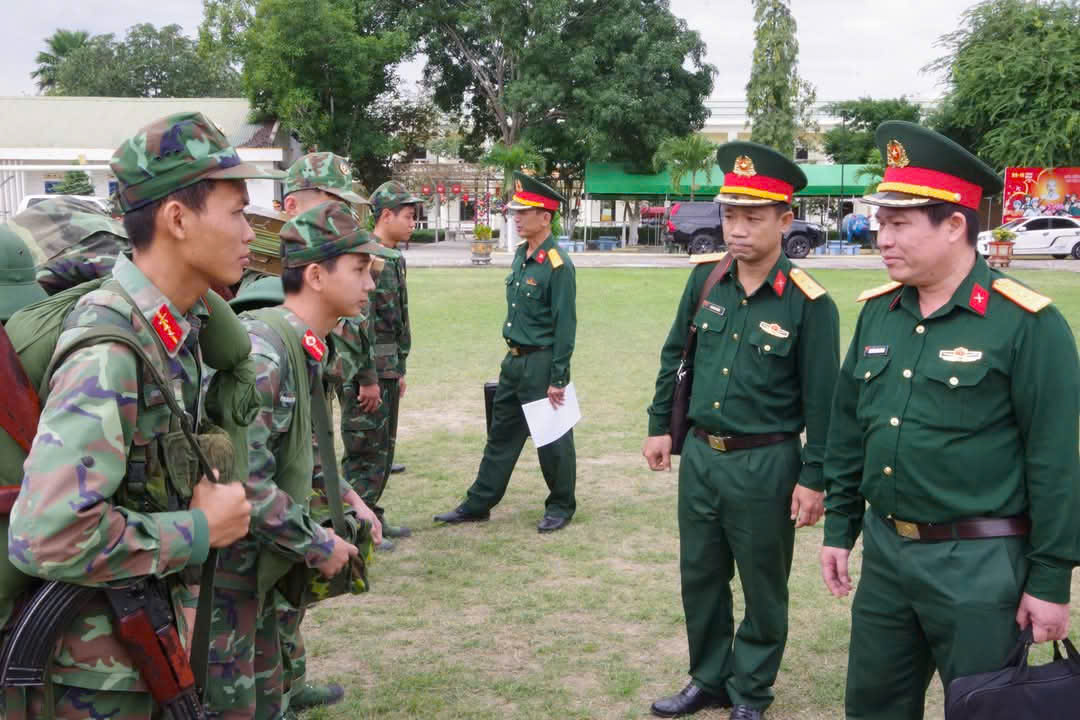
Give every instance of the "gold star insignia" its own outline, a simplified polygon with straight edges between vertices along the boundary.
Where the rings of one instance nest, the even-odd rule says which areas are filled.
[[[753,162],[750,157],[743,155],[737,157],[733,169],[734,174],[746,177],[757,175]]]
[[[889,141],[886,148],[887,152],[887,163],[888,167],[896,167],[901,168],[906,167],[911,163],[904,147],[898,140],[893,139]]]

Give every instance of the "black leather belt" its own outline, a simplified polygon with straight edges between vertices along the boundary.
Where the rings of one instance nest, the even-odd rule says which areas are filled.
[[[723,452],[761,447],[779,443],[794,437],[796,433],[771,433],[752,435],[712,435],[700,428],[694,427],[693,432],[696,436],[706,442],[712,449]]]
[[[511,355],[517,357],[540,351],[550,349],[546,346],[534,346],[514,345],[508,343],[508,350]]]
[[[945,523],[913,523],[890,517],[882,518],[886,525],[890,527],[899,535],[908,539],[923,541],[959,540],[1017,536],[1026,536],[1030,531],[1030,519],[1026,514],[1008,517],[979,517],[967,518]]]

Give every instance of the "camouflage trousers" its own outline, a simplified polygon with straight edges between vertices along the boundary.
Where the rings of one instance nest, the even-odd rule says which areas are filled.
[[[287,708],[283,695],[282,652],[278,630],[278,615],[272,598],[268,598],[259,613],[259,598],[253,590],[216,587],[206,696],[208,717],[229,720],[249,719],[278,720]]]
[[[296,609],[286,600],[275,592],[279,636],[282,652],[283,686],[286,692],[302,686],[306,679],[306,650],[300,628],[306,609]]]
[[[342,466],[345,479],[369,507],[381,515],[383,509],[376,506],[385,489],[394,459],[400,402],[399,380],[395,378],[385,378],[379,380],[382,403],[373,413],[366,413],[361,410],[357,398],[358,388],[352,383],[347,383],[341,391],[341,427],[344,450]]]
[[[114,720],[143,720],[160,717],[161,713],[149,693],[100,690],[53,684],[52,689],[54,716],[57,720],[84,720],[88,718]],[[18,702],[13,701],[12,694],[20,691],[8,691],[5,717],[9,720],[21,720],[47,717],[46,694],[42,689],[34,688]]]

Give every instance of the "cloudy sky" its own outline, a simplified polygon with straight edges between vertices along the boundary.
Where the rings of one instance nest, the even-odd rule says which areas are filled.
[[[790,0],[798,25],[801,73],[817,86],[819,99],[830,100],[862,96],[893,97],[901,95],[930,100],[942,94],[938,78],[920,72],[920,68],[942,53],[934,46],[938,37],[956,28],[961,14],[974,0],[890,0],[884,3],[855,0]],[[4,3],[9,32],[0,46],[0,95],[34,94],[35,87],[28,74],[34,69],[33,58],[44,46],[42,39],[59,27],[122,35],[127,27],[137,22],[149,22],[159,26],[175,23],[194,36],[202,14],[202,0],[176,0],[166,3],[149,3],[144,0],[36,0],[32,2]],[[708,60],[718,68],[714,96],[718,98],[741,98],[749,75],[753,42],[751,0],[670,0],[673,11],[702,35],[708,47]],[[413,80],[419,79],[419,63],[405,67],[405,75]]]

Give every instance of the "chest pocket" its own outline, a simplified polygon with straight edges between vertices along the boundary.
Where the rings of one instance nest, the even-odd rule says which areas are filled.
[[[867,419],[873,415],[875,406],[881,398],[886,388],[887,378],[885,370],[889,367],[890,357],[886,356],[861,357],[855,365],[852,374],[859,390],[856,411],[857,418],[861,420]]]
[[[544,304],[546,285],[543,281],[531,276],[526,276],[521,282],[521,295],[531,302],[537,304]]]
[[[283,390],[279,392],[278,400],[273,410],[273,431],[280,433],[287,432],[291,424],[293,414],[297,399],[295,393],[290,390]]]
[[[926,409],[931,420],[937,420],[945,427],[974,430],[987,420],[986,393],[987,380],[990,367],[985,361],[970,363],[952,363],[934,358],[922,371],[927,380],[928,405]]]

